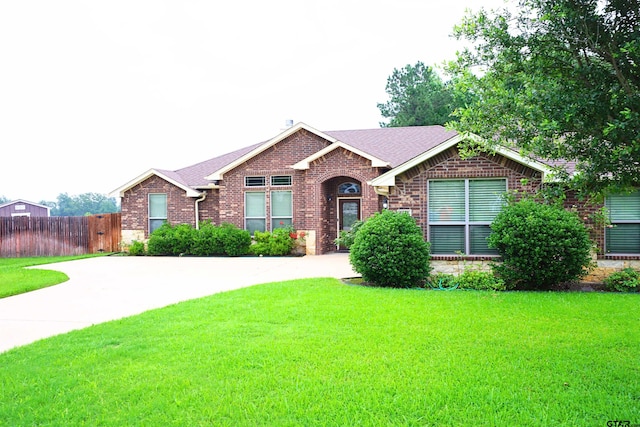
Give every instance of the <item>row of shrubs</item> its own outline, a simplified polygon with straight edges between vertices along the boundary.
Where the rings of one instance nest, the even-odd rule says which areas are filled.
[[[291,254],[298,236],[292,229],[284,228],[277,229],[272,232],[255,232],[253,242],[249,232],[229,223],[214,225],[211,221],[201,222],[198,229],[188,224],[171,225],[167,222],[153,232],[146,245],[142,242],[136,241],[131,244],[128,251],[130,255],[177,256],[235,256],[252,255],[281,256]]]
[[[410,215],[386,210],[355,224],[351,232],[342,234],[337,242],[350,248],[350,261],[355,271],[362,275],[364,281],[378,286],[389,287],[427,287],[443,289],[453,288],[487,290],[555,290],[568,283],[576,282],[586,276],[593,265],[591,254],[593,245],[587,229],[576,213],[563,209],[560,205],[541,203],[531,199],[525,199],[518,201],[509,201],[492,222],[487,246],[497,249],[501,262],[492,263],[492,272],[467,269],[457,277],[444,274],[431,275],[430,256],[430,244],[424,240],[422,230]],[[604,283],[607,289],[614,291],[635,291],[640,289],[639,273],[632,269],[626,269],[611,275]]]

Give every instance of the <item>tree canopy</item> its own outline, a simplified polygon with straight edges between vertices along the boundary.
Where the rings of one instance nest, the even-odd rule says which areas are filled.
[[[401,69],[394,69],[392,75],[387,78],[386,91],[390,99],[385,103],[381,103],[377,105],[383,117],[389,119],[389,123],[380,123],[382,127],[393,127],[431,125],[443,125],[452,119],[451,115],[457,104],[452,85],[444,82],[432,67],[426,65],[418,61],[414,66],[408,65]]]
[[[62,193],[58,195],[57,202],[49,202],[43,201],[41,204],[51,207],[51,216],[83,216],[92,214],[120,212],[115,198],[110,198],[102,194],[94,193],[86,193],[75,196],[71,196],[66,193]]]
[[[513,13],[510,9],[469,13],[454,31],[457,37],[471,42],[471,47],[459,53],[447,70],[456,77],[458,90],[472,93],[474,101],[458,108],[454,114],[458,120],[453,126],[459,131],[477,134],[488,141],[514,145],[525,152],[546,159],[562,159],[576,162],[578,171],[573,183],[592,194],[613,189],[617,190],[640,186],[640,0],[519,0]]]

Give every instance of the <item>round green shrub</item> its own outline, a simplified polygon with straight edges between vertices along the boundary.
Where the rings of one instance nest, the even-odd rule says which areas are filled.
[[[496,217],[491,225],[491,233],[488,239],[488,246],[497,249],[502,258],[502,262],[493,264],[494,272],[505,281],[509,289],[550,290],[556,285],[578,280],[586,275],[591,264],[591,250],[592,246],[587,229],[577,214],[565,210],[558,206],[538,203],[528,198],[506,205]]]
[[[131,244],[128,249],[128,251],[129,255],[134,256],[141,256],[145,255],[145,246],[143,242],[135,240]]]
[[[363,280],[384,287],[409,287],[422,286],[429,275],[430,269],[430,244],[424,240],[422,231],[413,218],[405,213],[398,213],[385,210],[380,213],[376,213],[359,226],[350,249],[349,259],[355,271],[362,275]]]
[[[491,272],[478,270],[471,268],[467,268],[458,276],[456,280],[460,289],[479,290],[483,290],[502,291],[507,290],[503,279],[497,277]]]
[[[250,253],[257,255],[280,256],[290,255],[295,245],[295,239],[291,237],[292,229],[286,228],[277,228],[271,232],[267,231],[263,232],[258,231],[254,232],[254,238],[255,242],[249,249]]]
[[[173,228],[170,223],[166,222],[151,233],[147,246],[147,251],[149,255],[168,255],[172,254],[174,242],[173,233]]]
[[[221,255],[225,254],[224,243],[222,237],[223,233],[221,227],[214,225],[210,220],[205,222],[201,222],[198,232],[196,233],[192,247],[192,254],[198,256],[206,256]]]
[[[197,230],[189,224],[179,224],[174,226],[166,222],[151,234],[147,247],[148,254],[153,255],[173,255],[173,256],[190,254]]]
[[[251,245],[251,236],[249,231],[239,228],[233,224],[229,223],[222,223],[219,227],[220,238],[226,255],[235,257],[245,255],[249,253],[249,248]]]
[[[622,270],[613,273],[603,280],[604,283],[607,290],[611,291],[626,292],[636,292],[640,287],[640,273],[631,268],[626,268]]]

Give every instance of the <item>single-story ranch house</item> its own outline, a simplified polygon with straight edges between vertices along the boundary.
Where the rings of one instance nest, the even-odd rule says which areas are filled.
[[[306,233],[307,254],[323,254],[337,250],[334,241],[341,230],[348,230],[355,220],[364,219],[384,208],[406,212],[415,218],[430,243],[434,260],[455,261],[464,253],[468,261],[490,259],[496,253],[487,247],[486,238],[490,231],[489,225],[501,206],[501,194],[508,190],[535,192],[545,183],[553,180],[553,170],[549,164],[524,157],[512,150],[503,149],[469,158],[461,158],[457,146],[464,136],[441,126],[428,126],[336,131],[321,131],[299,122],[266,141],[177,170],[151,169],[114,190],[111,195],[121,197],[123,242],[143,241],[163,222],[197,224],[207,219],[216,224],[228,222],[253,232],[291,226]],[[640,192],[610,197],[606,201],[614,227],[593,230],[599,259],[613,261],[618,268],[640,260]],[[571,196],[566,199],[569,206],[575,205],[585,218],[600,207],[584,205]]]

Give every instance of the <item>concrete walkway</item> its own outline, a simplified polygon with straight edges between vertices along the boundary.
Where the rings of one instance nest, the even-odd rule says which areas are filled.
[[[323,277],[343,278],[356,276],[350,265],[346,252],[319,256],[289,257],[194,258],[188,257],[131,257],[111,256],[70,261],[34,267],[62,271],[71,279],[58,285],[11,297],[0,299],[0,352],[41,339],[99,323],[126,317],[187,300],[257,284],[302,278]]]

